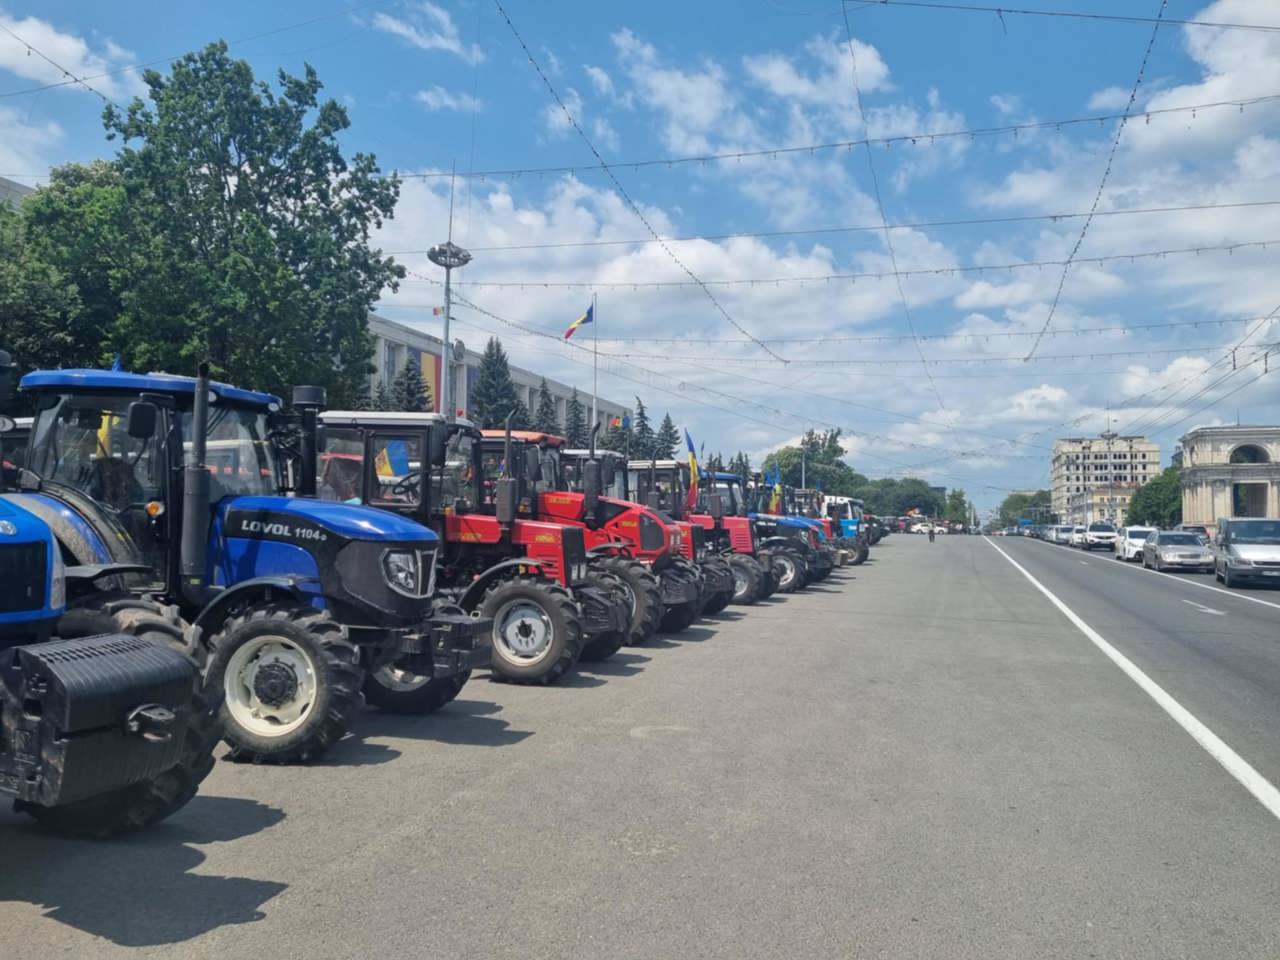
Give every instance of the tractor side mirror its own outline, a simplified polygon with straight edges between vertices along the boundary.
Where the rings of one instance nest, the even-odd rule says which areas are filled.
[[[513,478],[501,478],[494,482],[494,493],[495,515],[499,523],[505,526],[511,524],[516,517],[517,503],[517,484]]]
[[[132,439],[145,440],[152,438],[155,434],[158,418],[158,408],[152,403],[145,401],[134,401],[129,404],[127,416],[127,433]]]
[[[427,462],[432,465],[443,464],[445,460],[448,440],[448,431],[444,424],[434,424],[429,428],[427,441],[428,445]]]
[[[542,478],[541,461],[541,454],[536,446],[527,446],[524,451],[523,473],[526,483],[533,485],[537,484]]]
[[[602,473],[600,464],[594,460],[589,460],[583,467],[583,480],[584,506],[588,515],[595,516],[598,508],[602,485]]]
[[[712,493],[708,495],[708,508],[710,516],[714,519],[719,519],[723,517],[724,513],[724,509],[722,497],[719,493]]]

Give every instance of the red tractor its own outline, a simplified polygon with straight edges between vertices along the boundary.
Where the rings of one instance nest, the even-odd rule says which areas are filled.
[[[693,531],[669,520],[651,507],[599,494],[602,488],[598,471],[583,470],[584,482],[580,491],[571,490],[566,482],[559,455],[566,443],[562,436],[533,431],[514,432],[511,439],[522,444],[522,456],[541,462],[541,485],[527,507],[537,518],[576,525],[582,529],[589,552],[603,568],[623,579],[635,601],[632,620],[632,643],[645,642],[657,627],[667,632],[679,632],[693,623],[703,611],[707,587],[704,569],[694,562]],[[500,431],[485,431],[487,456],[506,438]],[[655,576],[659,590],[653,592],[651,583]],[[640,576],[649,573],[648,583]]]
[[[438,566],[443,588],[453,592],[461,608],[494,619],[491,669],[497,675],[516,682],[553,682],[572,670],[579,659],[602,659],[615,653],[626,639],[629,619],[625,593],[619,580],[608,572],[589,568],[583,533],[576,525],[530,519],[525,505],[538,482],[538,459],[517,457],[518,445],[508,444],[498,464],[490,464],[482,452],[481,432],[467,420],[448,420],[435,413],[386,413],[363,411],[327,411],[319,414],[325,433],[318,474],[318,494],[323,497],[361,502],[407,515],[437,531],[445,545]]]

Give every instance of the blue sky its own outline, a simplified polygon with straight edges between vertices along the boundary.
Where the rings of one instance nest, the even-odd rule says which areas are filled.
[[[601,393],[669,411],[711,449],[761,454],[811,427],[841,426],[850,437],[850,463],[872,476],[912,471],[967,490],[981,507],[997,503],[1006,489],[1044,485],[1052,437],[1115,426],[1153,432],[1167,458],[1182,431],[1204,422],[1280,422],[1280,376],[1261,376],[1263,345],[1280,341],[1280,323],[1249,322],[1280,305],[1276,246],[1089,263],[1093,258],[1280,240],[1280,206],[1225,206],[1280,200],[1280,101],[1190,110],[1197,105],[1280,95],[1280,32],[1165,25],[1156,32],[1135,110],[1166,111],[1125,124],[1105,189],[1037,353],[1052,359],[1020,362],[1049,316],[1063,267],[972,268],[1065,259],[1080,238],[1083,218],[900,228],[889,233],[844,228],[896,224],[1085,213],[1093,203],[1118,126],[1115,121],[1029,128],[1025,124],[1122,113],[1152,31],[1150,25],[849,4],[852,53],[837,2],[778,0],[637,5],[503,1],[520,34],[594,147],[609,161],[649,160],[919,134],[870,153],[881,192],[877,205],[865,147],[614,170],[618,182],[659,235],[692,239],[658,243],[563,246],[588,241],[646,241],[649,231],[554,103],[490,0],[352,4],[0,3],[0,22],[77,75],[120,103],[142,89],[130,65],[167,58],[221,37],[264,78],[309,62],[352,117],[346,143],[409,175],[580,165],[573,173],[459,179],[453,236],[476,251],[462,295],[491,314],[554,334],[581,312],[594,288],[600,307]],[[24,93],[59,74],[0,32],[0,174],[39,178],[51,164],[108,155],[97,97],[77,85]],[[447,231],[448,178],[406,179],[397,216],[378,239],[415,273],[379,312],[435,330],[430,308],[441,296],[423,250]],[[473,344],[498,331],[518,363],[590,388],[589,357],[463,307],[457,333]],[[1167,17],[1280,25],[1274,0],[1172,1]],[[1160,3],[1059,0],[1042,8],[1155,16]],[[688,280],[684,267],[712,288],[731,321],[769,344],[782,363],[742,335],[697,286],[628,286]],[[1018,135],[928,138],[927,134],[1022,124]],[[867,125],[855,107],[850,59],[856,61]],[[1233,373],[1217,361],[1249,332]],[[852,342],[847,337],[906,336],[912,326],[921,340]],[[1119,211],[1196,205],[1207,209],[1130,214]]]

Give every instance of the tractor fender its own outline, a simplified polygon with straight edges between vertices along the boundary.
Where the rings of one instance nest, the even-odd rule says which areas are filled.
[[[474,580],[468,586],[456,603],[469,613],[476,609],[490,587],[497,581],[510,578],[522,569],[532,568],[540,572],[542,562],[535,560],[523,558],[505,560],[485,570]]]
[[[795,537],[777,536],[770,536],[758,541],[758,548],[788,548],[805,550],[810,547],[805,541]]]
[[[587,560],[616,557],[631,557],[632,545],[627,541],[618,539],[599,545],[587,551]]]
[[[192,622],[191,641],[194,649],[199,649],[207,635],[216,632],[232,611],[245,604],[261,600],[270,600],[281,593],[300,603],[309,604],[315,599],[315,594],[306,592],[301,585],[305,583],[319,584],[314,578],[282,575],[273,575],[248,579],[223,589],[200,611]]]

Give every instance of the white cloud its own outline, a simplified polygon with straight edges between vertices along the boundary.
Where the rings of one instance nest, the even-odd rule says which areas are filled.
[[[1016,94],[994,94],[989,97],[989,101],[1001,115],[1007,116],[1015,114],[1021,111],[1022,107],[1022,97]]]
[[[554,135],[562,135],[572,130],[572,121],[577,121],[580,127],[583,122],[583,102],[580,95],[575,88],[568,87],[562,97],[563,107],[554,101],[543,107],[544,124],[547,130]]]
[[[584,70],[597,94],[611,98],[615,95],[615,88],[612,78],[603,68],[591,65],[586,65]]]
[[[396,35],[419,49],[430,51],[439,50],[455,54],[470,63],[476,63],[485,59],[484,52],[475,44],[465,44],[462,40],[458,29],[448,11],[427,0],[421,0],[410,13],[407,19],[396,18],[382,12],[376,14],[372,21],[374,28]]]
[[[598,117],[593,119],[591,128],[595,142],[613,151],[617,151],[620,146],[620,139],[616,131],[606,118]]]
[[[86,40],[74,34],[60,30],[48,21],[32,16],[17,18],[0,12],[0,23],[24,41],[20,42],[8,33],[0,32],[0,68],[37,84],[57,83],[67,80],[62,70],[27,49],[26,43],[40,51],[67,71],[84,80],[90,86],[109,98],[127,97],[141,92],[144,88],[137,71],[129,71],[110,76],[104,76],[136,61],[133,53],[108,39],[101,42],[101,50],[95,53]],[[85,86],[70,83],[65,89],[85,91]]]
[[[743,57],[743,65],[751,80],[777,97],[805,104],[848,107],[852,104],[854,95],[851,57],[848,43],[833,34],[813,38],[806,43],[805,51],[815,68],[812,72],[807,70],[808,64],[798,65],[793,59],[777,52]],[[889,89],[889,70],[877,49],[854,38],[853,44],[857,67],[858,86],[864,94]]]
[[[435,85],[428,89],[418,91],[415,95],[415,100],[424,105],[427,109],[432,111],[447,110],[468,112],[482,109],[482,101],[466,93],[452,93],[441,86]]]
[[[1108,86],[1092,94],[1087,105],[1090,110],[1120,111],[1126,107],[1129,101],[1130,91],[1118,86]]]
[[[61,144],[64,134],[62,128],[54,121],[31,122],[26,119],[26,112],[0,104],[0,172],[10,172],[22,174],[40,174],[48,167],[52,159],[51,153]],[[22,180],[25,185],[34,186],[34,181]]]

